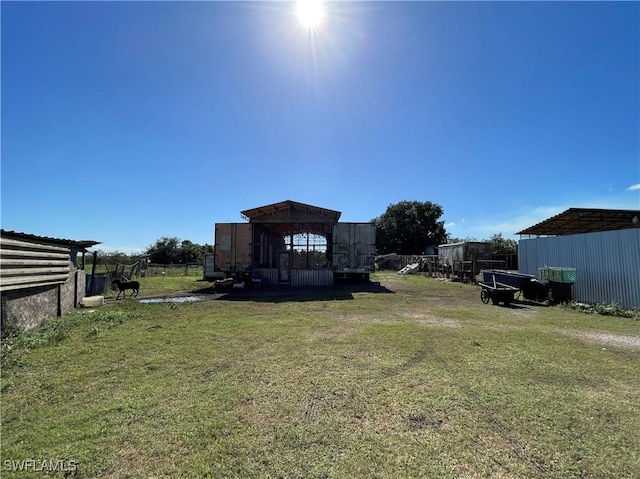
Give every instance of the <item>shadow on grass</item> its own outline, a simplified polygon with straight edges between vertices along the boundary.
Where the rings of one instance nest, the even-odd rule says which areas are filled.
[[[526,309],[530,310],[535,308],[544,307],[548,307],[548,304],[538,302],[530,300],[512,300],[514,301],[508,304],[500,303],[493,306],[497,306],[509,309],[519,310]]]
[[[250,301],[280,303],[285,302],[298,302],[340,300],[354,300],[353,293],[382,293],[391,294],[395,293],[377,282],[344,282],[331,286],[319,287],[296,287],[288,285],[277,285],[262,287],[246,287],[242,289],[230,289],[224,292],[215,292],[213,287],[204,288],[192,292],[204,295],[211,295],[212,299],[224,301]]]

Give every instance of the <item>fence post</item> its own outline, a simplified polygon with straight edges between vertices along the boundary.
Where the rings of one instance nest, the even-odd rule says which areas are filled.
[[[97,259],[97,254],[95,251],[93,254],[92,266],[91,279],[89,291],[89,296],[93,296],[94,292],[95,278],[95,274]]]

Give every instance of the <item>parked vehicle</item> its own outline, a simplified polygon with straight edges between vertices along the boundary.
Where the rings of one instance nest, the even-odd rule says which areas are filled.
[[[345,223],[335,223],[333,230],[332,257],[332,269],[336,278],[361,278],[368,279],[370,273],[374,272],[375,262],[375,249],[376,233],[375,226],[370,223]]]

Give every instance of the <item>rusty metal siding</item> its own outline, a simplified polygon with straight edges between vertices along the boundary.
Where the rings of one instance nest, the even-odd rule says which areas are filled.
[[[519,240],[519,272],[536,275],[538,268],[546,266],[573,267],[577,272],[577,279],[573,287],[573,297],[579,301],[589,303],[614,303],[626,308],[640,308],[640,228],[631,229]]]
[[[35,287],[62,284],[69,279],[71,267],[70,248],[23,241],[2,237],[0,241],[0,291],[5,291]]]
[[[252,225],[248,223],[219,223],[215,225],[215,269],[220,271],[229,272],[238,272],[249,271],[251,267],[251,249]]]
[[[333,272],[329,269],[293,269],[291,276],[291,286],[332,286],[334,282]]]

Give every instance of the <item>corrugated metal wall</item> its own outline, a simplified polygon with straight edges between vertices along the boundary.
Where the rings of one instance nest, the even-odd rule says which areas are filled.
[[[334,283],[334,278],[332,270],[328,269],[291,269],[291,286],[332,286]],[[258,268],[253,270],[254,278],[266,280],[266,284],[275,285],[279,284],[278,269],[264,268]]]
[[[332,270],[326,269],[293,269],[291,276],[291,286],[332,286],[334,283],[334,279]]]
[[[70,248],[28,242],[2,237],[0,241],[0,262],[1,268],[0,291],[4,291],[50,285],[61,284],[69,279],[70,269]]]
[[[273,285],[278,284],[278,268],[257,268],[253,270],[253,277],[259,279],[263,280],[265,285]]]
[[[536,275],[538,268],[547,266],[568,267],[576,268],[577,279],[573,287],[573,298],[579,301],[589,303],[614,303],[626,308],[640,308],[640,228],[572,235],[519,240],[519,272]]]

